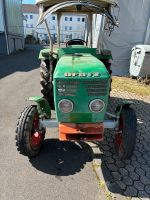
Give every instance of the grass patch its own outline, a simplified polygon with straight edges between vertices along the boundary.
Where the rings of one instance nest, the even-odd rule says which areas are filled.
[[[136,82],[138,81],[127,77],[119,77],[113,76],[112,79],[112,89],[118,89],[116,90],[126,91],[130,93],[133,93],[140,96],[149,96],[150,98],[150,86],[142,85],[143,84]]]

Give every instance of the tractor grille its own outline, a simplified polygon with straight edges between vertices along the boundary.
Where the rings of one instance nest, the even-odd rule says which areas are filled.
[[[62,81],[57,81],[57,95],[62,96],[76,96],[78,90],[80,85],[80,83],[81,82],[77,81],[72,80],[74,81],[70,81],[60,80]]]
[[[81,88],[84,88],[86,90],[87,96],[105,96],[107,93],[107,80],[60,80],[58,81],[57,79],[57,85],[56,83],[57,91],[57,95],[62,96],[76,96],[78,92],[79,92]]]
[[[83,84],[86,89],[88,97],[89,96],[105,96],[107,92],[107,80],[90,80],[88,81],[83,81]]]

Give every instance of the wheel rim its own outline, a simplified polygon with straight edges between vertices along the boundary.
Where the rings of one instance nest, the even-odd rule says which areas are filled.
[[[41,143],[42,139],[42,135],[39,131],[39,118],[37,113],[34,117],[33,122],[32,126],[33,124],[31,135],[30,142],[33,149],[35,149],[39,147]]]
[[[115,146],[118,154],[121,155],[123,152],[123,148],[124,150],[123,145],[123,130],[124,124],[122,116],[121,116],[119,120],[119,125],[118,130],[115,135]]]

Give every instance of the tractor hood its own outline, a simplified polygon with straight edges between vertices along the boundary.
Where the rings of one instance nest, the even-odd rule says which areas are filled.
[[[54,78],[60,79],[69,78],[74,78],[78,79],[83,78],[102,78],[106,79],[110,76],[107,70],[102,62],[100,61],[95,57],[90,54],[80,53],[71,55],[65,55],[60,58],[57,64],[54,75]]]
[[[54,82],[53,80],[54,88],[54,92],[55,106],[57,118],[58,122],[73,123],[88,123],[103,122],[107,106],[108,99],[109,95],[110,85],[110,76],[102,62],[90,54],[81,53],[83,54],[63,55],[59,60],[54,73]],[[91,112],[89,108],[90,102],[96,99],[101,99],[105,103],[105,107],[101,112],[95,113]],[[66,113],[62,112],[59,108],[59,104],[62,99],[67,99],[73,102],[73,108],[72,112]]]

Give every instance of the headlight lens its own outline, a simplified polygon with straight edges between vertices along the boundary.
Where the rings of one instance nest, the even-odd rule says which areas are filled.
[[[94,99],[96,100],[92,100],[89,105],[90,110],[93,112],[100,112],[104,109],[105,105],[104,101],[103,101],[99,99]]]
[[[64,99],[62,100],[58,103],[58,107],[61,112],[68,113],[72,111],[73,109],[73,104],[70,100]]]

